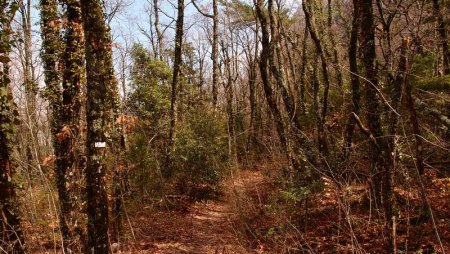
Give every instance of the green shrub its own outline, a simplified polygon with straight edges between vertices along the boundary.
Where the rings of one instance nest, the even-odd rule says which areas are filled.
[[[441,91],[445,92],[446,91],[450,91],[450,75],[445,75],[443,76],[418,79],[415,85],[418,88],[429,91]]]
[[[217,191],[218,186],[228,164],[228,152],[227,135],[225,121],[214,116],[212,112],[207,111],[202,108],[197,108],[186,117],[186,121],[180,124],[177,134],[175,143],[175,149],[172,157],[173,171],[177,179],[179,190],[182,194],[187,194],[197,196],[204,196],[205,192]]]

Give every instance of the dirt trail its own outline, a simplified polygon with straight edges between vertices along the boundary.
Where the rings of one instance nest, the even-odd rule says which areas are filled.
[[[258,188],[257,186],[264,182],[264,177],[260,172],[252,171],[243,171],[238,173],[225,183],[225,192],[222,198],[203,202],[199,202],[191,206],[188,212],[183,214],[163,212],[159,213],[151,218],[151,225],[147,225],[144,230],[140,224],[137,239],[145,239],[137,244],[140,250],[127,253],[147,253],[170,254],[186,253],[205,254],[226,254],[237,253],[241,254],[258,253],[258,252],[244,247],[244,244],[236,236],[232,221],[238,216],[236,207],[238,202],[235,201],[249,191],[254,191]],[[142,221],[149,218],[142,214]]]

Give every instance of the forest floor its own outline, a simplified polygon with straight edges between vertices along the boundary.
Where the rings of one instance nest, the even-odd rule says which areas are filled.
[[[219,197],[215,199],[195,203],[186,208],[186,211],[164,211],[156,212],[151,209],[138,211],[138,216],[130,222],[134,232],[134,237],[140,240],[134,241],[132,239],[121,248],[123,253],[141,253],[176,254],[180,253],[223,254],[237,253],[241,254],[254,253],[265,253],[262,249],[258,251],[254,249],[250,250],[244,242],[237,235],[235,223],[239,216],[239,197],[245,196],[247,192],[252,192],[259,189],[257,187],[265,184],[265,178],[260,171],[239,171],[224,183],[224,193]]]
[[[120,247],[122,253],[184,254],[189,253],[203,254],[298,253],[384,253],[383,244],[383,223],[364,202],[367,191],[366,185],[351,185],[340,191],[331,181],[325,181],[326,188],[311,203],[292,205],[293,200],[286,200],[280,187],[268,179],[274,178],[259,170],[240,170],[224,183],[223,194],[216,199],[193,203],[187,202],[185,211],[142,209],[132,215],[131,225],[134,230],[135,240],[131,239]],[[401,209],[405,208],[403,201],[408,200],[410,213],[402,213],[397,226],[397,241],[399,253],[439,253],[439,246],[436,240],[431,220],[420,222],[421,204],[418,193],[411,190],[407,192],[401,188],[396,190]],[[450,196],[450,177],[440,178],[432,174],[427,174],[424,178],[435,213],[436,225],[446,252],[450,246],[450,208],[448,204]],[[349,196],[344,205],[340,201],[344,194]]]
[[[127,206],[123,220],[123,241],[114,247],[114,253],[129,254],[151,253],[158,254],[218,254],[287,253],[385,253],[383,248],[384,230],[382,218],[367,201],[367,185],[363,183],[355,183],[339,188],[329,179],[324,179],[324,189],[307,200],[298,201],[277,183],[276,167],[277,161],[274,165],[262,164],[251,170],[237,171],[224,181],[221,194],[214,198],[198,202],[186,200],[179,196],[172,196],[171,207],[166,208],[167,202],[148,201],[140,201]],[[412,180],[395,188],[399,215],[397,222],[397,246],[400,253],[442,253],[436,238],[434,226],[427,213],[423,208],[418,189]],[[428,170],[422,178],[432,205],[435,221],[445,252],[450,253],[450,177],[436,174]],[[60,253],[58,247],[57,220],[53,219],[51,224],[42,222],[33,227],[31,223],[26,223],[27,241],[32,254]]]

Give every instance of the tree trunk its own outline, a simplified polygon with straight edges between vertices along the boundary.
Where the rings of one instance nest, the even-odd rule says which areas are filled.
[[[253,56],[250,47],[247,53],[248,55],[248,62],[249,66],[248,75],[249,96],[250,112],[250,122],[248,139],[247,144],[247,152],[256,150],[256,154],[259,154],[259,149],[257,136],[258,130],[257,132],[258,125],[257,120],[258,114],[258,110],[256,98],[256,92],[257,76],[258,78],[257,72],[258,60],[259,28],[259,24],[256,19],[255,39],[255,43],[254,52]]]
[[[62,53],[62,43],[59,28],[58,4],[56,0],[41,0],[40,4],[41,14],[41,25],[43,46],[41,54],[44,64],[45,81],[47,88],[46,94],[52,111],[52,127],[53,143],[56,160],[55,166],[56,184],[58,192],[60,209],[59,218],[60,229],[62,234],[64,251],[68,253],[79,252],[76,248],[84,242],[77,240],[75,230],[76,212],[76,195],[74,191],[77,184],[75,176],[80,176],[81,171],[77,170],[75,154],[76,147],[74,143],[77,138],[81,104],[80,95],[81,78],[83,74],[83,61],[81,15],[79,11],[79,1],[66,2],[67,8],[66,16],[68,21],[65,50],[63,58],[64,64],[63,87],[61,87],[61,80],[59,64]]]
[[[334,36],[333,31],[332,23],[333,17],[332,13],[331,0],[328,0],[327,3],[328,16],[327,18],[328,32],[330,40],[331,47],[333,52],[333,67],[336,73],[337,83],[340,90],[341,93],[343,88],[344,83],[339,56],[337,48],[337,44]]]
[[[156,33],[157,37],[157,44],[158,48],[157,59],[159,56],[159,58],[162,62],[163,58],[163,36],[161,30],[160,32],[159,15],[159,11],[158,0],[153,0],[153,5],[155,18],[154,23]]]
[[[324,49],[318,35],[311,15],[310,6],[310,0],[302,1],[302,5],[305,16],[306,23],[317,52],[321,60],[322,69],[324,81],[324,85],[322,102],[322,106],[320,118],[321,123],[318,129],[319,151],[324,154],[328,154],[328,150],[326,142],[325,129],[325,121],[327,113],[328,107],[328,95],[330,84],[329,72],[328,67],[327,60],[325,54]]]
[[[438,30],[441,42],[442,52],[443,56],[443,60],[444,74],[446,75],[450,74],[450,50],[448,45],[447,32],[446,24],[444,20],[444,18],[441,12],[441,5],[438,0],[433,0],[433,8],[438,24]]]
[[[308,26],[305,26],[304,31],[304,38],[302,48],[301,66],[300,75],[300,85],[299,83],[300,89],[299,87],[300,96],[299,101],[300,99],[300,109],[301,115],[305,115],[306,111],[306,101],[305,97],[306,89],[306,67],[308,64],[307,50],[308,36],[309,32],[308,30]]]
[[[358,2],[360,0],[353,0],[353,18],[348,51],[349,57],[350,75],[351,81],[352,103],[350,107],[349,117],[347,121],[346,127],[344,133],[344,140],[342,156],[344,160],[347,160],[350,154],[355,124],[355,120],[351,113],[353,112],[358,115],[360,110],[360,84],[358,66],[357,60],[358,42],[358,33],[360,21],[360,18]]]
[[[170,124],[168,146],[167,151],[166,171],[164,172],[165,176],[171,176],[171,161],[170,157],[175,145],[175,141],[177,114],[177,101],[178,89],[180,78],[182,64],[182,49],[184,30],[184,0],[178,0],[178,14],[176,22],[176,30],[175,41],[174,58],[173,73],[171,89],[171,103],[169,115],[170,119]]]
[[[261,40],[262,48],[260,55],[259,63],[259,67],[265,95],[269,108],[274,119],[276,128],[281,146],[282,149],[291,164],[292,159],[292,155],[289,150],[288,145],[288,141],[284,124],[282,118],[282,116],[277,104],[272,87],[270,83],[270,78],[268,70],[268,63],[270,52],[269,28],[266,17],[263,10],[263,4],[262,0],[256,0],[256,12],[261,26],[262,36]]]
[[[218,51],[219,29],[219,16],[217,0],[213,0],[213,40],[212,51],[213,71],[212,92],[213,102],[213,106],[214,110],[217,106],[218,94],[218,83],[219,79],[218,68]]]
[[[387,239],[386,250],[389,253],[394,253],[394,238],[392,228],[393,224],[392,195],[392,183],[393,157],[392,153],[394,148],[386,138],[385,138],[381,124],[380,108],[377,94],[379,85],[377,72],[375,66],[376,57],[375,42],[375,27],[373,11],[373,0],[360,0],[359,2],[361,13],[361,37],[360,37],[362,57],[364,65],[365,84],[365,91],[366,117],[370,133],[374,137],[375,141],[371,143],[372,146],[368,153],[371,160],[372,176],[372,190],[376,199],[376,204],[382,205],[384,210]],[[391,124],[390,129],[394,125],[395,119],[390,119]]]
[[[21,63],[23,71],[23,81],[25,93],[25,114],[28,121],[28,125],[26,125],[28,132],[26,135],[27,143],[27,160],[30,167],[38,168],[41,155],[41,149],[39,148],[38,135],[38,111],[36,107],[38,88],[35,77],[35,70],[32,58],[32,49],[31,13],[31,0],[26,0],[26,2],[21,0],[19,9],[21,14],[21,20],[23,52],[23,58],[21,59]]]
[[[23,244],[24,244],[22,231],[21,231],[16,200],[15,187],[12,181],[13,171],[11,163],[11,156],[13,140],[13,134],[15,117],[19,114],[15,110],[13,115],[14,101],[9,89],[9,55],[11,47],[10,40],[11,29],[10,27],[14,14],[14,10],[10,1],[4,1],[0,3],[0,28],[0,52],[1,62],[3,67],[0,71],[0,164],[0,248],[7,253],[18,254],[24,253]]]
[[[105,179],[106,175],[106,146],[109,135],[108,130],[114,118],[113,110],[116,87],[114,76],[111,52],[111,38],[109,29],[105,23],[101,2],[97,0],[81,0],[81,6],[83,17],[85,38],[87,85],[87,106],[86,110],[87,126],[87,166],[86,170],[87,186],[88,239],[89,251],[95,254],[100,254],[109,253],[108,222],[108,204]]]
[[[60,196],[61,210],[62,215],[66,219],[69,232],[67,236],[71,238],[65,246],[69,253],[74,252],[78,252],[80,247],[85,247],[85,236],[83,230],[80,226],[80,222],[84,221],[80,207],[82,202],[80,192],[83,187],[81,186],[82,174],[78,159],[78,153],[81,149],[77,147],[77,140],[79,139],[81,110],[82,104],[82,88],[84,84],[84,52],[82,20],[81,8],[79,0],[65,0],[66,10],[66,14],[68,25],[65,36],[65,50],[63,55],[64,69],[62,87],[62,104],[61,111],[57,112],[61,118],[61,123],[59,131],[55,136],[55,140],[59,144],[55,145],[59,151],[56,161],[57,166],[56,169],[58,191]]]
[[[232,162],[237,166],[237,156],[235,138],[235,125],[233,105],[233,96],[234,98],[233,87],[234,79],[231,64],[231,58],[228,51],[231,46],[227,45],[222,41],[221,45],[222,47],[223,56],[224,60],[225,70],[227,76],[226,80],[224,84],[226,99],[226,109],[228,122],[227,123],[228,128],[229,152],[229,157]]]

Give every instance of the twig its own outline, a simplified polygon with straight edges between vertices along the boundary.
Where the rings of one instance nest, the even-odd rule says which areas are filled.
[[[376,139],[373,135],[371,131],[366,127],[365,127],[360,119],[355,112],[352,112],[351,115],[353,117],[361,131],[365,134],[376,147],[379,148],[379,145]]]

